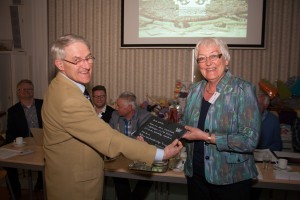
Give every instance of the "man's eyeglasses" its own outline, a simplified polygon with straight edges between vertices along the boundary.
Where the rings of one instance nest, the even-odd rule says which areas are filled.
[[[222,56],[222,54],[214,54],[207,57],[205,56],[199,56],[196,61],[197,61],[198,65],[200,63],[203,63],[207,61],[208,58],[210,61],[215,61],[221,58]]]
[[[62,60],[72,64],[75,65],[79,65],[83,64],[84,60],[85,61],[89,64],[92,64],[95,58],[96,57],[90,56],[88,57],[83,59],[81,58],[76,58],[74,62],[63,59]]]
[[[94,95],[93,98],[99,99],[103,99],[107,96],[105,95],[98,95],[100,96]]]
[[[33,91],[33,88],[21,88],[23,89],[18,89],[18,91],[26,92],[31,91]]]

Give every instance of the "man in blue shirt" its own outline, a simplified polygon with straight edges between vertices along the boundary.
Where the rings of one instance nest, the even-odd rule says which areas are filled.
[[[116,109],[118,110],[113,112],[111,119],[109,123],[111,127],[132,138],[133,133],[152,116],[149,112],[138,107],[136,101],[136,97],[133,93],[129,92],[123,92],[118,98],[116,104]],[[118,199],[119,200],[140,200],[145,199],[148,193],[151,188],[153,182],[149,181],[141,180],[137,181],[135,188],[131,192],[130,184],[128,179],[120,178],[114,178],[114,182]]]

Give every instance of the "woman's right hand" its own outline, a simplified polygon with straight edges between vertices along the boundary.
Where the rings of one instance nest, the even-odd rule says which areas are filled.
[[[206,137],[206,133],[205,133],[199,129],[191,126],[185,126],[185,129],[188,131],[181,137],[188,140],[206,140],[207,136]]]

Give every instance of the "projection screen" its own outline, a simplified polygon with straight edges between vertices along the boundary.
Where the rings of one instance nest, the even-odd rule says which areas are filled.
[[[230,47],[237,48],[264,48],[264,38],[265,0],[122,0],[121,47],[150,48],[193,48],[200,38],[209,37],[218,37],[223,39]]]

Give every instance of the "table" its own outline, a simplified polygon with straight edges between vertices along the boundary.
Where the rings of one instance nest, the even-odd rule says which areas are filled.
[[[7,144],[1,147],[9,148],[7,149],[24,150],[29,150],[27,149],[33,150],[33,153],[25,155],[19,155],[5,159],[0,159],[0,166],[3,167],[8,167],[38,171],[42,171],[43,175],[44,183],[44,197],[46,197],[45,185],[44,172],[44,156],[43,147],[37,145],[32,137],[23,138],[26,143],[26,145],[19,147],[14,146],[13,143]],[[29,182],[30,196],[32,200],[33,189],[32,182],[32,178],[33,177],[29,176],[28,184]],[[28,174],[31,175],[31,173]]]
[[[123,156],[119,156],[116,160],[110,161],[106,161],[104,165],[104,175],[107,177],[117,177],[130,179],[154,181],[155,185],[155,199],[168,199],[169,189],[169,183],[173,183],[186,184],[186,179],[183,173],[184,172],[178,172],[170,170],[164,173],[151,173],[142,171],[130,170],[128,169],[128,165],[133,162]]]
[[[272,167],[267,170],[263,169],[263,164],[261,163],[256,163],[256,165],[258,169],[261,173],[262,177],[261,179],[254,180],[254,182],[253,187],[260,188],[272,189],[289,190],[295,190],[300,191],[300,180],[290,180],[276,179],[275,176],[274,171],[272,168]],[[298,172],[300,172],[300,166],[298,165],[291,165],[291,171]]]
[[[116,160],[110,161],[105,162],[104,169],[104,175],[110,177],[116,177],[141,180],[146,180],[160,182],[178,183],[182,184],[186,184],[186,179],[183,173],[184,172],[178,172],[170,170],[164,173],[153,173],[145,172],[141,171],[131,170],[128,169],[128,165],[133,162],[123,156],[119,156]]]
[[[122,156],[119,156],[116,160],[112,161],[105,162],[104,168],[104,172],[105,176],[112,177],[119,177],[131,179],[144,180],[148,180],[160,182],[171,183],[176,183],[187,184],[186,179],[183,172],[178,172],[170,170],[164,173],[152,173],[140,171],[130,170],[128,169],[128,165],[133,162]],[[300,191],[300,180],[286,180],[276,179],[271,166],[268,170],[263,169],[263,163],[256,163],[258,168],[261,173],[262,179],[255,179],[253,182],[253,187],[260,188],[276,189],[287,190],[295,190]],[[300,166],[292,165],[291,168],[292,171],[300,172]]]
[[[178,172],[170,170],[164,173],[150,173],[141,171],[129,170],[128,165],[132,162],[123,156],[119,156],[116,160],[110,161],[105,162],[104,169],[104,175],[108,177],[118,177],[131,179],[155,181],[157,183],[173,183],[186,184],[186,179],[183,172]],[[24,155],[20,155],[5,159],[0,159],[0,166],[5,167],[10,167],[33,170],[40,171],[44,172],[44,154],[42,146],[38,146],[35,142],[33,138],[29,137],[24,139],[26,145],[22,147],[16,147],[12,144],[8,144],[2,147],[13,149],[23,150],[30,149],[34,151],[32,154]],[[262,163],[256,163],[258,168],[261,173],[262,177],[261,179],[254,180],[253,187],[274,189],[289,190],[295,190],[300,191],[300,181],[284,180],[275,179],[272,167],[267,170],[262,169]],[[300,172],[300,166],[291,165],[292,171]],[[44,196],[46,200],[46,191],[44,187]],[[44,185],[45,187],[45,180]]]

